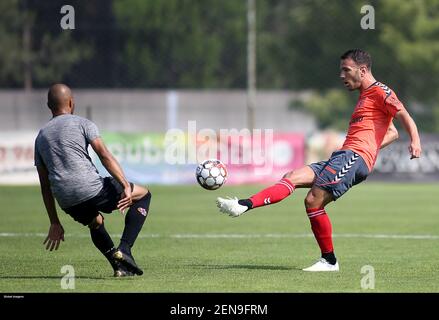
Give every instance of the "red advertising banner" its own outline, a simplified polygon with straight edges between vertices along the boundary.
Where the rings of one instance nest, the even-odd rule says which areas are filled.
[[[303,165],[305,158],[305,145],[303,135],[287,133],[283,134],[273,134],[272,130],[256,131],[252,134],[245,131],[236,131],[230,130],[221,135],[212,132],[192,136],[185,133],[175,136],[170,139],[170,135],[147,133],[107,133],[101,134],[108,147],[121,164],[129,180],[140,184],[189,184],[196,183],[195,170],[198,163],[209,158],[218,158],[227,166],[228,172],[227,184],[258,183],[268,183],[279,179],[287,172]],[[1,133],[0,146],[0,184],[35,184],[39,182],[34,165],[33,156],[34,141],[36,133]],[[108,174],[90,148],[89,150],[96,166],[103,176]]]
[[[305,144],[303,134],[285,133],[281,134],[265,135],[261,137],[257,135],[250,136],[246,142],[244,138],[238,143],[230,141],[229,148],[229,156],[227,157],[220,153],[219,159],[227,165],[228,171],[228,184],[263,183],[270,183],[278,180],[286,173],[291,170],[296,169],[304,165],[305,157]]]

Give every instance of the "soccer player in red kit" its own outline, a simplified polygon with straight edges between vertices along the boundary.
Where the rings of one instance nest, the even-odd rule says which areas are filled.
[[[233,217],[237,217],[251,209],[279,202],[293,193],[296,188],[311,188],[305,199],[306,211],[311,223],[311,228],[321,251],[321,258],[313,265],[302,270],[307,271],[339,271],[339,266],[334,251],[332,239],[332,226],[325,208],[328,203],[335,201],[353,186],[365,180],[374,167],[379,150],[388,145],[398,138],[398,133],[392,122],[395,117],[400,121],[410,137],[409,152],[411,159],[421,157],[421,146],[419,134],[415,123],[403,105],[392,90],[385,85],[375,80],[371,72],[372,61],[370,55],[362,50],[354,49],[346,52],[341,56],[340,67],[340,77],[348,91],[359,90],[360,95],[350,120],[349,127],[343,147],[332,154],[329,160],[310,164],[299,169],[286,173],[280,181],[247,199],[228,198],[217,198],[217,205],[222,213],[226,213]]]

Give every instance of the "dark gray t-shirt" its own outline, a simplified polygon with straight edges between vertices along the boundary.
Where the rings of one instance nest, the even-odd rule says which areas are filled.
[[[97,126],[92,122],[84,118],[73,115],[67,114],[57,116],[51,119],[40,131],[35,141],[35,166],[39,166],[44,165],[48,170],[52,193],[62,208],[67,208],[75,205],[90,199],[97,195],[103,189],[103,179],[92,162],[87,150],[90,142],[99,137],[99,132]]]

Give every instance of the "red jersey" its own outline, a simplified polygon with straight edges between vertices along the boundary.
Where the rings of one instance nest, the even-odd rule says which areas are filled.
[[[363,158],[371,172],[376,161],[377,156],[384,137],[395,114],[403,108],[403,104],[398,99],[394,92],[385,85],[379,82],[376,82],[361,93],[351,118],[346,138],[341,150],[349,149],[356,152]]]

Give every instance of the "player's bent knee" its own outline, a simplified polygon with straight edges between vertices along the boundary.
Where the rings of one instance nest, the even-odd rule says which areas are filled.
[[[149,189],[148,189],[144,187],[142,187],[142,198],[148,194],[150,194],[150,193]]]
[[[310,203],[310,202],[308,198],[308,195],[306,198],[305,196],[304,203],[305,208],[307,208],[308,210]]]
[[[102,225],[104,220],[101,214],[97,215],[88,226],[91,229],[97,229]]]
[[[334,200],[333,199],[332,195],[324,191],[319,192],[321,193],[314,193],[313,190],[310,190],[305,199],[304,203],[306,208],[309,209],[319,208],[323,208],[329,203]]]
[[[315,196],[310,192],[311,193],[308,193],[304,200],[304,204],[306,209],[310,209],[315,208],[318,206]]]
[[[134,201],[138,201],[139,200],[145,196],[149,193],[149,190],[146,188],[142,186],[136,185],[134,185],[132,196],[132,197]]]

